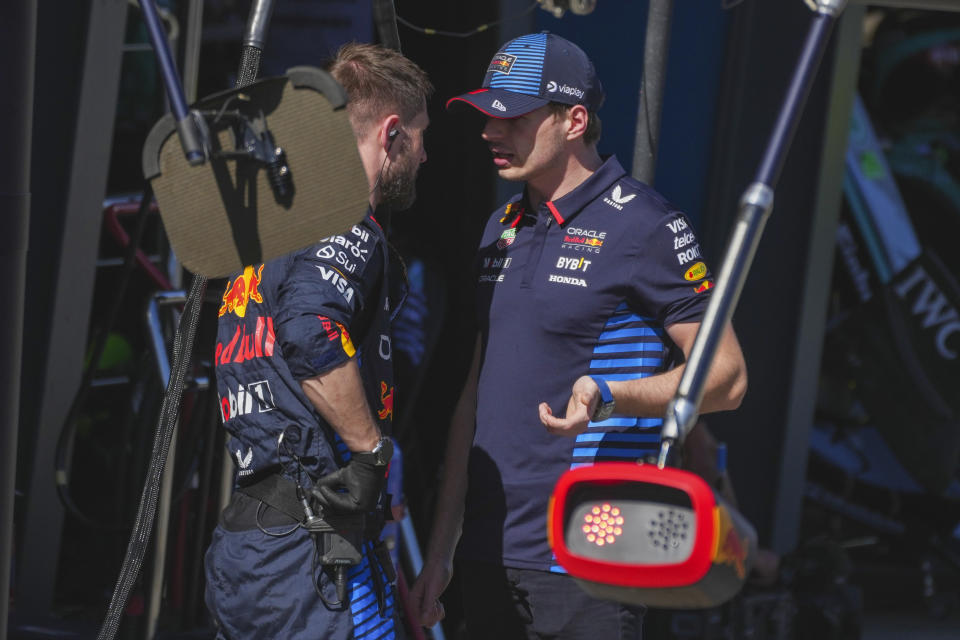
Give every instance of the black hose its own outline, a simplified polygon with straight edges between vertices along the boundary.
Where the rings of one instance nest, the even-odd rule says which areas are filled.
[[[176,426],[199,318],[199,312],[207,282],[206,278],[197,276],[193,278],[183,315],[174,338],[172,367],[154,436],[154,444],[138,511],[119,578],[115,587],[103,626],[96,640],[112,640],[115,636],[130,592],[137,579],[152,531],[160,490],[161,480],[173,433]]]
[[[135,227],[127,245],[119,284],[116,288],[111,305],[104,321],[94,332],[90,357],[79,386],[71,404],[58,438],[55,451],[55,481],[58,497],[68,513],[83,524],[94,529],[115,531],[124,529],[130,526],[120,523],[104,523],[83,513],[73,500],[69,488],[71,462],[69,452],[80,412],[83,408],[111,329],[116,321],[135,266],[136,254],[140,246],[146,224],[147,214],[153,199],[152,187],[148,182],[142,194]]]

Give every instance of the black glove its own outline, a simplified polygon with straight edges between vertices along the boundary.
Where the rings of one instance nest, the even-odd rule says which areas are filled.
[[[374,509],[385,486],[387,466],[372,463],[364,459],[363,455],[354,455],[346,466],[319,479],[310,490],[320,504],[337,512],[366,512]]]

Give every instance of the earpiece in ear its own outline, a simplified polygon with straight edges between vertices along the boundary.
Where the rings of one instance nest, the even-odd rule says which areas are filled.
[[[393,128],[388,133],[388,138],[387,151],[389,151],[395,139],[399,134],[399,129]]]

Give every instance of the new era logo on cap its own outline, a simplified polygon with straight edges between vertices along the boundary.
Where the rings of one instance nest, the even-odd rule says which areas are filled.
[[[481,89],[450,99],[448,106],[455,101],[463,101],[492,117],[503,118],[519,117],[551,102],[585,106],[591,111],[597,111],[604,100],[603,89],[590,60],[579,47],[565,39],[547,32],[522,36],[508,42],[495,54],[487,70]]]

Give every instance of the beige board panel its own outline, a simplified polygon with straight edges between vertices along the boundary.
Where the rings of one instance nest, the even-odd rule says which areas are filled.
[[[298,88],[283,78],[245,88],[255,104],[261,104],[275,142],[285,150],[294,190],[287,206],[278,202],[269,183],[265,166],[246,160],[211,160],[197,167],[187,164],[176,134],[164,141],[160,153],[160,175],[154,179],[154,188],[167,235],[180,261],[191,271],[210,278],[226,276],[246,267],[238,249],[238,236],[247,240],[249,263],[267,261],[346,230],[365,216],[368,200],[368,185],[345,109],[335,110],[321,93],[309,87]],[[215,136],[221,149],[232,150],[234,145],[232,130],[215,124],[210,136]],[[198,107],[208,109],[218,106],[201,103]],[[243,184],[237,188],[238,174]],[[237,237],[235,228],[244,229]]]

